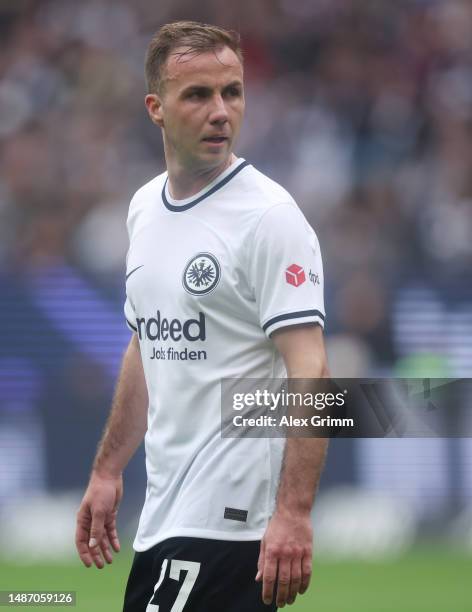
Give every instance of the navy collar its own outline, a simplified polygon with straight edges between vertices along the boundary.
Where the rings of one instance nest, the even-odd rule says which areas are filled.
[[[219,190],[225,185],[244,168],[250,165],[246,160],[240,159],[234,164],[233,164],[219,176],[202,190],[194,197],[187,200],[185,199],[181,201],[186,203],[179,205],[175,205],[170,202],[166,192],[167,191],[168,177],[166,179],[162,191],[162,200],[167,209],[173,212],[180,212],[185,211],[191,208]],[[232,170],[233,165],[237,166]],[[230,170],[229,174],[226,173]]]

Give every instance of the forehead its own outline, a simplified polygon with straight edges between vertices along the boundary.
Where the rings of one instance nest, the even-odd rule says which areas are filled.
[[[224,47],[210,51],[201,53],[187,52],[189,47],[179,47],[172,51],[165,64],[164,77],[166,88],[176,88],[181,89],[191,85],[216,86],[243,79],[243,70],[242,65],[235,52],[228,47]]]

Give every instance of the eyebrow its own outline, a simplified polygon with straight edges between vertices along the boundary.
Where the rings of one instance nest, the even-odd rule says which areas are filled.
[[[210,86],[201,84],[191,84],[186,87],[182,90],[181,94],[185,94],[191,92],[191,91],[204,90],[208,91],[214,88]],[[223,86],[223,90],[231,87],[236,87],[243,88],[243,83],[239,80],[235,80]]]

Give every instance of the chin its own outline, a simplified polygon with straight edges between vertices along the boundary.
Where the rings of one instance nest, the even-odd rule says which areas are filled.
[[[220,151],[209,151],[205,153],[199,158],[206,161],[211,161],[215,164],[218,164],[224,161],[231,156],[231,150],[228,149]]]

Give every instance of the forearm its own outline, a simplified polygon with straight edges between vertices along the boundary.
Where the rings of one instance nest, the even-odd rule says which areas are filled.
[[[328,440],[324,438],[289,438],[286,443],[282,469],[276,503],[276,511],[287,514],[304,514],[311,512],[324,463],[328,445]]]
[[[277,606],[283,607],[285,603],[293,603],[298,593],[303,594],[308,587],[312,570],[313,533],[310,514],[323,466],[327,447],[327,440],[319,438],[288,437],[286,443],[275,510],[269,522],[261,544],[256,580],[263,581],[262,593],[264,603],[268,604],[272,601],[274,584],[277,580]],[[318,384],[313,380],[328,376],[324,347],[320,330],[311,328],[307,330],[291,330],[277,334],[273,340],[284,358],[288,374],[288,391],[302,394],[313,391]],[[293,405],[294,412],[301,408]],[[290,434],[298,433],[291,428]]]
[[[295,514],[305,514],[311,511],[325,461],[329,440],[325,438],[314,438],[299,437],[295,435],[295,437],[288,437],[286,442],[275,509],[280,512]],[[330,377],[325,356],[324,354],[314,354],[310,360],[306,358],[297,362],[288,372],[290,392],[304,394],[308,392],[315,393],[319,388],[316,380]]]
[[[111,410],[93,465],[93,472],[105,476],[116,477],[120,475],[143,439],[147,428],[147,418],[148,398],[141,357],[137,338],[134,334],[124,355],[121,369],[116,388]]]

